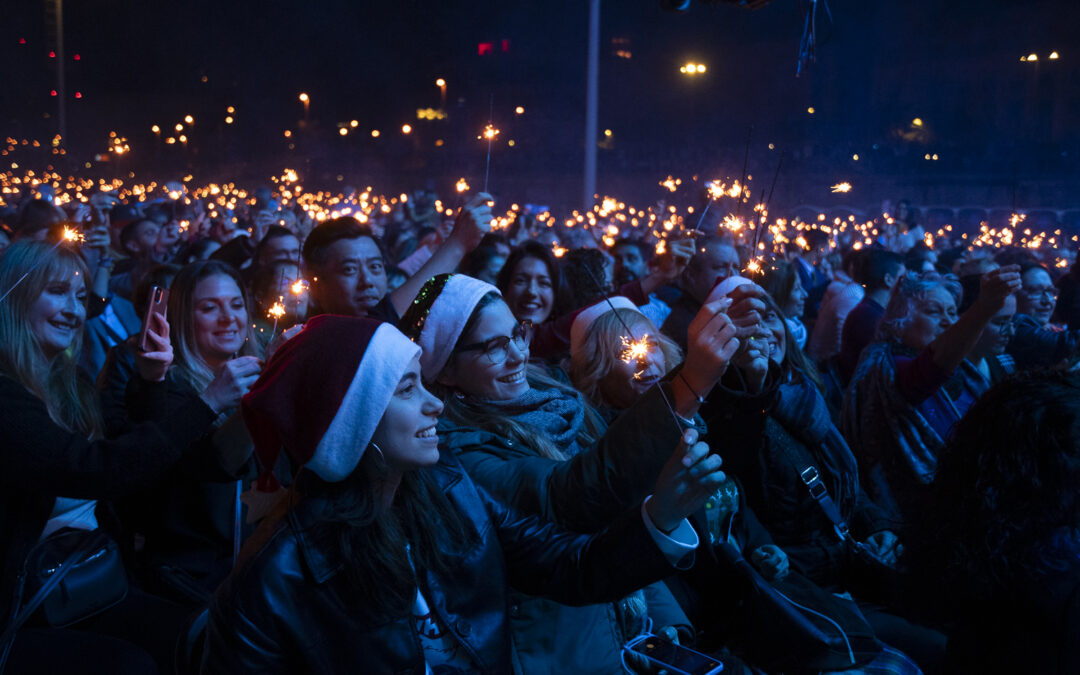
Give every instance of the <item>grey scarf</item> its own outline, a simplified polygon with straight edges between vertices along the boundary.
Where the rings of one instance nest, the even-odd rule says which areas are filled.
[[[529,426],[546,435],[562,452],[571,457],[579,453],[581,449],[576,441],[583,427],[585,410],[585,402],[577,392],[565,393],[555,389],[544,390],[531,388],[526,393],[513,399],[502,401],[482,401],[483,404],[499,410],[507,416]]]

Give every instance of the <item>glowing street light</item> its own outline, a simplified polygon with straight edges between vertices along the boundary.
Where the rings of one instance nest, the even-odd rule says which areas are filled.
[[[190,125],[194,124],[194,119],[192,115],[186,115],[184,118],[184,122]]]
[[[343,136],[343,137],[347,135],[348,133],[348,129],[344,127],[340,127],[338,131],[339,135]]]
[[[440,91],[440,110],[445,108],[447,92],[446,85],[446,80],[441,77],[434,82]]]
[[[412,129],[411,125],[407,124],[404,124],[401,128],[401,132],[406,135],[411,133]]]
[[[1059,59],[1059,55],[1058,52],[1054,51],[1047,57],[1051,60],[1055,60]]]
[[[302,102],[304,109],[304,117],[305,121],[308,121],[310,100],[309,95],[305,92],[301,92],[298,97],[300,102]]]
[[[705,64],[689,62],[680,67],[680,72],[691,76],[705,73],[707,69]]]
[[[523,106],[517,106],[515,109],[515,114],[522,115],[525,111],[525,110]]]

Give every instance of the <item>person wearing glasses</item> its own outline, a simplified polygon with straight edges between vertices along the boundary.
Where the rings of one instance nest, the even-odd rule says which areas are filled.
[[[1015,334],[1009,344],[1008,351],[1013,357],[1018,369],[1049,367],[1071,360],[1080,355],[1080,330],[1066,330],[1051,323],[1058,296],[1058,290],[1054,285],[1048,270],[1044,266],[1030,262],[1021,268],[1022,287],[1017,294],[1017,315],[1014,322]]]
[[[701,401],[721,376],[738,344],[732,322],[723,312],[728,301],[709,304],[691,326],[691,348],[680,379],[652,386],[631,408],[608,427],[577,391],[529,361],[532,324],[517,318],[494,286],[461,274],[436,276],[427,281],[398,325],[422,347],[421,363],[423,379],[446,405],[437,427],[442,450],[456,454],[474,482],[511,506],[584,534],[598,531],[630,509],[640,507],[684,428],[691,425]],[[639,613],[612,611],[611,604],[574,608],[519,594],[512,596],[511,623],[523,672],[617,673],[621,641],[638,633]]]

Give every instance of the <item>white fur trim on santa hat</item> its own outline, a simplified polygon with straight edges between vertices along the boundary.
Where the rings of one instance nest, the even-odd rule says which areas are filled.
[[[305,465],[326,482],[341,482],[353,472],[370,442],[374,432],[411,361],[421,349],[391,324],[385,323],[377,328],[371,338],[349,387],[332,421],[311,458]]]
[[[749,284],[754,285],[753,281],[742,276],[734,275],[725,279],[715,286],[709,294],[704,305],[723,298],[740,286]]]
[[[637,306],[628,298],[621,296],[614,296],[587,307],[576,316],[571,326],[570,345],[571,354],[577,353],[581,348],[587,335],[588,330],[595,321],[605,314],[616,309],[628,309],[642,314]]]
[[[432,382],[444,368],[465,327],[475,308],[482,298],[490,293],[501,294],[495,286],[466,275],[454,274],[447,281],[438,297],[434,300],[422,327],[418,341],[422,349],[421,360],[422,375],[425,381]]]

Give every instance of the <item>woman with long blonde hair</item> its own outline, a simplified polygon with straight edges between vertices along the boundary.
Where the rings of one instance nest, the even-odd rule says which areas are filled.
[[[96,531],[103,511],[97,500],[112,498],[153,482],[184,457],[195,460],[189,447],[210,425],[218,411],[195,395],[176,400],[172,415],[109,440],[102,439],[101,409],[90,384],[77,377],[76,362],[86,315],[88,269],[75,249],[25,240],[11,245],[0,258],[0,422],[0,480],[4,505],[0,510],[0,606],[9,629],[15,613],[28,600],[20,581],[38,571],[27,568],[27,556],[35,546],[55,532],[71,530]],[[10,672],[155,672],[155,663],[168,664],[180,617],[166,604],[131,587],[125,599],[107,611],[64,628],[51,628],[33,616],[15,632],[8,663]],[[172,360],[168,324],[161,315],[154,316],[149,334],[152,351],[137,353],[138,385],[149,408],[167,406],[162,381]]]
[[[261,347],[253,332],[248,300],[235,269],[223,262],[213,260],[194,262],[182,268],[171,284],[167,310],[173,326],[172,342],[176,358],[166,380],[171,396],[188,396],[197,393],[213,401],[222,412],[214,426],[196,441],[220,461],[198,466],[185,465],[122,504],[122,515],[129,528],[141,535],[144,543],[139,555],[144,585],[171,599],[191,606],[202,604],[231,568],[240,532],[237,527],[237,480],[249,473],[252,444],[237,411],[241,397],[256,380],[261,368]],[[133,402],[130,411],[134,419],[153,419],[151,412]]]

